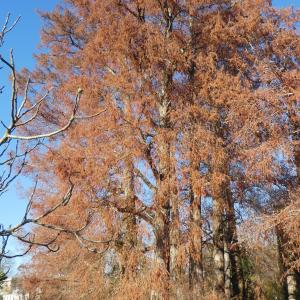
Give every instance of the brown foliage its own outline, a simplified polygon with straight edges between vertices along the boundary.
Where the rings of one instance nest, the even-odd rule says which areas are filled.
[[[34,291],[41,291],[45,299],[197,299],[214,293],[220,298],[264,299],[269,291],[259,285],[260,272],[253,268],[255,255],[249,255],[239,237],[248,236],[241,227],[255,216],[267,237],[275,237],[273,228],[282,223],[290,230],[287,234],[287,243],[293,243],[292,255],[288,255],[285,273],[293,265],[294,270],[300,270],[295,258],[299,250],[299,216],[296,191],[299,181],[296,177],[298,136],[294,133],[299,127],[299,37],[295,29],[295,23],[298,19],[297,11],[275,10],[267,0],[221,1],[163,1],[69,0],[52,12],[41,15],[46,20],[41,42],[48,52],[37,56],[38,68],[30,75],[48,86],[55,86],[58,101],[44,110],[40,125],[54,124],[58,107],[68,111],[72,106],[71,91],[80,87],[84,90],[79,108],[88,115],[107,107],[106,112],[100,117],[73,124],[68,132],[41,151],[31,155],[31,163],[43,182],[37,212],[52,201],[53,191],[63,192],[65,179],[70,177],[75,186],[71,202],[49,217],[49,223],[70,228],[80,228],[88,217],[89,222],[84,231],[85,238],[76,243],[76,236],[62,234],[59,239],[60,251],[54,254],[47,254],[37,248],[24,282]],[[259,246],[268,242],[261,237],[254,243]],[[48,235],[45,231],[35,230],[36,235]],[[252,243],[258,226],[249,236]],[[279,272],[276,264],[274,275]],[[283,245],[285,254],[289,248]]]

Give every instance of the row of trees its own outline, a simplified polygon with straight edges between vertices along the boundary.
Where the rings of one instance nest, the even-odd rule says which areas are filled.
[[[24,286],[41,299],[202,299],[276,299],[297,299],[299,295],[299,187],[300,179],[299,108],[299,60],[300,46],[296,26],[299,19],[298,12],[291,10],[276,10],[268,0],[192,0],[188,1],[178,0],[68,0],[52,12],[41,14],[45,22],[40,41],[46,52],[37,55],[38,67],[33,71],[24,70],[19,76],[18,86],[22,87],[29,76],[34,84],[27,101],[34,105],[51,86],[54,101],[44,103],[29,124],[23,124],[23,131],[38,140],[39,146],[29,153],[30,159],[24,169],[29,176],[40,177],[30,200],[34,238],[30,240],[32,262],[24,266]],[[65,130],[56,131],[47,142],[42,142],[40,132],[49,132],[49,127],[64,128],[63,119],[71,113],[72,117]],[[78,122],[74,120],[79,94],[82,99],[80,110],[82,114],[93,117]],[[71,196],[57,204],[58,195],[63,195],[71,183]],[[73,90],[79,89],[74,105]]]

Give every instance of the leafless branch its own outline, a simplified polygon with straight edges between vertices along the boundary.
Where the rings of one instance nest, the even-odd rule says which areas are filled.
[[[10,13],[8,13],[3,26],[1,31],[0,32],[0,48],[3,45],[4,41],[4,39],[5,35],[11,31],[12,31],[19,21],[21,17],[20,16],[9,26],[10,17]]]
[[[134,169],[134,170],[137,176],[141,178],[146,185],[153,191],[155,192],[157,189],[157,187],[153,185],[147,177],[137,168]]]
[[[8,60],[0,55],[0,60],[5,66],[9,68],[11,76],[11,94],[9,102],[9,119],[7,124],[1,119],[0,124],[4,132],[0,138],[0,196],[8,190],[9,186],[22,172],[27,163],[27,157],[33,151],[42,143],[43,139],[55,136],[65,131],[77,120],[82,120],[94,118],[105,112],[106,109],[90,115],[83,115],[79,113],[80,102],[83,91],[80,87],[76,94],[70,116],[65,125],[55,130],[44,133],[32,135],[22,135],[15,132],[21,130],[30,125],[39,117],[42,107],[49,95],[51,90],[49,90],[33,103],[29,99],[31,81],[29,77],[25,84],[22,99],[19,104],[19,95],[17,75],[12,49]],[[36,180],[21,222],[17,225],[6,228],[0,224],[0,238],[2,241],[0,252],[0,263],[3,258],[11,258],[23,256],[29,252],[33,246],[46,248],[50,251],[54,252],[59,250],[56,244],[58,237],[63,233],[72,235],[81,241],[82,247],[91,248],[85,244],[89,244],[97,242],[82,236],[83,231],[89,225],[89,220],[80,229],[70,229],[61,227],[45,222],[46,218],[60,208],[68,204],[73,194],[74,185],[69,178],[69,189],[59,202],[45,211],[40,215],[33,217],[30,216],[38,181]],[[22,234],[26,226],[37,226],[47,228],[55,233],[54,237],[48,241],[39,241],[35,236],[28,233]],[[5,251],[10,237],[18,240],[27,246],[23,253],[10,255]],[[0,33],[0,48],[3,44],[5,35],[11,31],[19,21],[20,17],[18,18],[9,26],[10,14],[8,14],[3,27]],[[21,150],[20,144],[20,140],[31,141],[36,142],[26,144],[26,148]],[[0,93],[2,93],[4,87],[0,86]],[[109,241],[103,241],[104,244],[109,244]]]

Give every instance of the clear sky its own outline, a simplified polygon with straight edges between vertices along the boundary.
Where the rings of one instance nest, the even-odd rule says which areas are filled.
[[[21,69],[22,67],[33,68],[34,64],[33,53],[37,50],[37,46],[39,42],[39,34],[42,23],[37,11],[38,10],[46,11],[48,10],[52,10],[59,1],[55,0],[0,0],[0,26],[2,27],[7,14],[10,13],[12,21],[21,15],[21,19],[13,31],[6,36],[4,47],[0,48],[0,53],[4,58],[9,58],[9,49],[13,47],[15,60],[17,69]],[[22,213],[25,204],[18,201],[16,201],[15,191],[10,191],[9,194],[5,194],[0,200],[0,223],[9,224],[13,224]],[[0,95],[0,120],[6,120],[6,117],[8,108],[7,104],[9,99],[9,85],[7,79],[8,72],[7,68],[0,69],[0,86],[5,85],[6,87],[3,94]]]
[[[13,48],[17,69],[24,67],[33,68],[34,64],[33,53],[37,50],[37,46],[39,42],[39,34],[42,23],[37,13],[37,10],[48,11],[54,9],[52,8],[61,1],[55,0],[0,0],[0,24],[1,28],[7,13],[10,12],[13,20],[20,15],[21,19],[14,31],[7,36],[4,47],[0,49],[0,54],[7,58],[10,50],[8,49]],[[25,208],[26,202],[16,190],[16,186],[12,186],[10,191],[2,197],[0,199],[0,223],[7,225],[12,224],[16,224],[21,218]],[[3,120],[7,114],[7,106],[4,105],[8,102],[9,92],[8,88],[4,93],[0,95],[0,119]],[[274,0],[273,4],[278,7],[294,6],[295,7],[300,8],[300,0]],[[7,71],[4,69],[0,69],[0,86],[7,85]],[[21,178],[18,182],[22,185],[28,184],[28,180],[25,178]]]
[[[280,7],[293,6],[299,8],[300,8],[300,0],[274,0],[272,1],[274,6]]]

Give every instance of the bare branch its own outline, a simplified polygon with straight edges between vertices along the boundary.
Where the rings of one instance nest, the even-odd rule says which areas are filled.
[[[4,39],[5,35],[11,31],[12,31],[19,21],[21,17],[20,15],[14,22],[13,22],[11,26],[8,26],[10,18],[10,13],[8,13],[4,24],[0,33],[0,48],[3,44],[4,42]]]
[[[155,192],[157,189],[157,187],[153,185],[147,177],[137,168],[134,169],[134,170],[138,177],[140,177],[143,181],[151,190]]]

